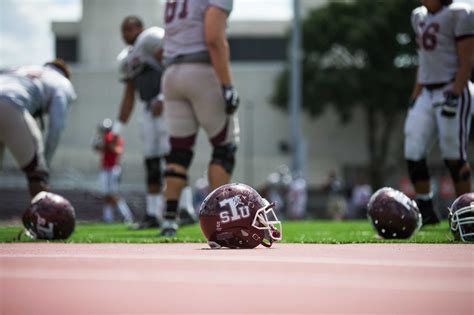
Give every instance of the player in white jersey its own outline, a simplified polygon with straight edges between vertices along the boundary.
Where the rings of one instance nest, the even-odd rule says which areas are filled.
[[[417,37],[419,61],[417,78],[412,95],[412,104],[405,122],[405,156],[410,177],[415,187],[417,203],[423,218],[423,224],[435,224],[440,221],[433,208],[430,178],[426,161],[426,157],[433,142],[437,138],[445,164],[449,170],[458,196],[471,191],[471,173],[466,154],[473,104],[474,87],[470,80],[474,54],[474,12],[470,4],[454,3],[450,0],[421,0],[422,5],[412,12],[412,25]]]
[[[35,196],[38,192],[48,190],[48,167],[57,148],[63,130],[65,126],[66,116],[70,103],[76,99],[75,91],[69,79],[69,70],[62,60],[57,59],[42,66],[29,66],[10,70],[0,74],[0,165],[5,145],[10,150],[17,163],[25,173],[28,180],[29,189],[31,196]],[[38,127],[34,118],[38,118],[42,121],[43,115],[48,115],[47,135],[44,144],[41,131]]]
[[[121,78],[125,85],[124,93],[121,101],[119,119],[114,125],[113,133],[118,134],[131,115],[135,101],[135,92],[137,91],[145,106],[142,111],[141,130],[144,146],[144,152],[147,180],[146,214],[141,222],[131,225],[131,228],[138,229],[158,226],[161,219],[164,205],[162,195],[163,184],[162,173],[162,159],[169,151],[169,138],[165,121],[163,115],[163,105],[161,93],[161,78],[163,70],[161,63],[164,29],[157,27],[152,27],[145,29],[140,18],[133,16],[128,16],[123,21],[121,27],[123,39],[128,46],[119,54],[118,59],[120,63]],[[189,199],[188,203],[193,201],[189,188],[182,197]],[[194,217],[194,209],[184,206],[182,207]]]
[[[161,232],[162,236],[174,236],[178,227],[176,220],[178,199],[181,191],[187,184],[187,171],[193,156],[193,148],[199,126],[204,128],[213,147],[212,155],[208,170],[209,183],[211,190],[229,182],[234,167],[236,147],[238,140],[238,122],[235,113],[239,103],[237,94],[232,84],[229,62],[229,50],[226,34],[227,19],[233,7],[233,0],[168,0],[166,4],[165,17],[164,61],[167,68],[162,83],[165,102],[165,114],[170,130],[171,153],[167,156],[165,173],[166,185],[165,193],[166,203],[165,219]]]

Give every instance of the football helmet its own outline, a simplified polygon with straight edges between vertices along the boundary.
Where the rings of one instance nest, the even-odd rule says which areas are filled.
[[[113,121],[109,118],[105,118],[102,122],[98,124],[98,129],[102,132],[108,132],[112,130],[113,125]]]
[[[201,205],[199,222],[203,233],[207,240],[210,247],[215,248],[227,247],[230,248],[254,248],[261,244],[266,247],[270,247],[274,241],[281,240],[282,234],[282,227],[281,223],[276,216],[273,209],[274,205],[270,203],[259,195],[259,193],[252,188],[244,184],[231,183],[221,186],[216,189],[207,196]]]
[[[73,233],[75,226],[75,213],[74,209],[67,199],[61,196],[53,193],[43,191],[37,194],[32,200],[30,205],[24,213],[22,219],[25,229],[25,234],[34,239],[44,239],[48,240],[61,239],[66,239]]]
[[[449,219],[450,229],[454,236],[456,240],[461,240],[464,242],[474,242],[474,193],[473,192],[469,193],[466,193],[460,196],[454,201],[452,205],[449,209]]]
[[[367,213],[369,220],[379,235],[385,239],[406,239],[411,237],[421,226],[422,222],[420,213],[416,203],[401,192],[392,188],[385,187],[376,191],[369,200]]]

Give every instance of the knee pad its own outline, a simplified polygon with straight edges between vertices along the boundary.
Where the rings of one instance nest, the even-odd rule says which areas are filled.
[[[407,161],[408,170],[411,181],[414,183],[421,181],[425,181],[430,180],[430,177],[426,161],[426,159],[423,159],[418,161],[408,160]]]
[[[235,164],[235,154],[238,147],[234,144],[227,144],[220,146],[214,146],[212,157],[210,164],[216,164],[221,166],[225,169],[227,173],[232,174]]]
[[[170,164],[177,164],[184,167],[188,169],[193,157],[193,152],[191,149],[181,148],[172,148],[172,149],[168,156],[166,156],[166,162]]]
[[[30,163],[22,169],[26,176],[29,182],[42,182],[47,183],[49,178],[49,174],[47,170],[45,169],[41,169],[39,162],[38,157],[35,153],[35,155]]]
[[[449,171],[452,178],[455,183],[468,180],[471,176],[471,171],[469,166],[466,161],[462,160],[444,160],[445,164]]]
[[[159,157],[155,157],[151,158],[146,158],[145,161],[146,168],[147,174],[147,182],[148,184],[157,185],[161,187],[163,183],[162,176],[162,171],[161,158]]]

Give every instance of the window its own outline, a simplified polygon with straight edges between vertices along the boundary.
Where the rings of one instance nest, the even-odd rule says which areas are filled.
[[[232,37],[228,39],[231,52],[231,61],[282,61],[286,60],[287,45],[287,41],[285,38],[273,37]]]
[[[75,37],[57,37],[56,40],[56,48],[55,52],[56,58],[60,58],[67,62],[78,62],[78,39]]]

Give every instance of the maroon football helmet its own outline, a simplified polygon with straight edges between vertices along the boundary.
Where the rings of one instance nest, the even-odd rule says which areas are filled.
[[[210,247],[215,248],[227,247],[232,248],[254,248],[259,245],[270,247],[274,241],[281,240],[282,232],[281,222],[277,218],[273,210],[274,204],[270,204],[267,200],[261,197],[257,191],[247,185],[234,183],[221,186],[216,189],[207,196],[203,202],[200,209],[200,225],[203,233],[207,240]]]
[[[26,210],[23,215],[22,220],[26,230],[25,234],[34,239],[45,239],[49,240],[60,239],[66,239],[73,233],[75,226],[75,213],[74,209],[67,199],[61,196],[53,193],[43,191],[39,193],[32,199],[31,204]]]
[[[449,217],[450,229],[454,236],[456,240],[461,240],[464,242],[474,242],[474,193],[473,192],[469,193],[466,193],[460,196],[454,201],[452,205],[449,209]]]
[[[421,226],[421,215],[417,206],[416,202],[407,197],[406,195],[399,191],[388,187],[384,187],[375,192],[369,200],[367,213],[369,220],[380,236],[386,239],[406,239],[411,237]]]

